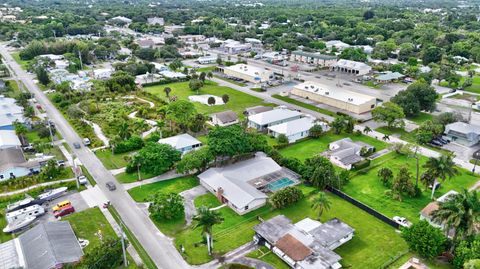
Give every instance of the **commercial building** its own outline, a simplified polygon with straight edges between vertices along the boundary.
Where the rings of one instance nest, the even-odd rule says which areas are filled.
[[[285,187],[300,183],[298,175],[291,171],[278,165],[274,160],[268,157],[263,153],[257,153],[254,158],[242,161],[223,167],[219,167],[211,168],[199,175],[200,183],[203,186],[218,198],[220,202],[226,204],[236,212],[241,215],[261,207],[266,204],[268,196],[265,193],[274,192]]]
[[[204,57],[199,57],[197,60],[198,63],[201,64],[211,64],[216,63],[217,59],[217,56],[202,56]]]
[[[313,101],[331,106],[335,108],[351,112],[357,114],[365,113],[371,111],[376,105],[376,97],[366,95],[336,87],[335,89],[328,88],[328,86],[312,81],[307,81],[294,87],[290,93]]]
[[[361,75],[365,75],[371,72],[372,68],[368,65],[364,63],[349,60],[341,59],[336,64],[331,67],[332,70],[360,76]]]
[[[266,131],[268,127],[284,123],[290,121],[294,120],[299,119],[304,115],[297,111],[287,109],[283,108],[277,108],[272,110],[252,115],[248,117],[248,127],[256,129],[259,131]]]
[[[263,245],[274,253],[292,268],[299,269],[338,269],[343,266],[339,263],[342,257],[333,251],[335,249],[349,241],[353,238],[355,230],[347,224],[336,218],[330,220],[324,223],[308,218],[306,218],[294,224],[288,218],[283,215],[278,215],[254,227],[255,234],[254,239],[259,245]]]
[[[292,61],[299,62],[307,64],[314,65],[321,67],[330,67],[334,66],[337,62],[337,58],[336,56],[328,55],[324,55],[319,53],[315,53],[300,51],[292,51],[290,60]]]
[[[387,72],[376,77],[375,80],[380,83],[388,83],[394,81],[396,81],[406,76],[398,72]]]
[[[69,222],[67,221],[55,221],[51,222],[40,223],[33,228],[20,235],[19,237],[0,244],[0,268],[52,269],[53,268],[61,268],[68,264],[78,263],[83,255],[82,249]]]
[[[279,135],[285,135],[288,139],[289,143],[293,143],[298,140],[303,139],[309,137],[310,130],[313,126],[317,124],[321,126],[325,132],[328,128],[328,124],[321,122],[316,123],[314,119],[310,117],[305,117],[279,124],[268,127],[268,131],[273,137],[278,138]]]
[[[225,75],[230,76],[254,83],[263,83],[269,81],[273,79],[274,75],[273,71],[265,70],[265,69],[254,66],[243,64],[236,64],[236,65],[225,67],[223,69]]]
[[[461,122],[455,122],[445,126],[445,133],[448,138],[457,143],[463,145],[470,147],[476,145],[480,140],[480,126],[472,124]]]
[[[252,49],[252,44],[250,43],[242,43],[238,41],[230,39],[228,39],[223,42],[220,47],[225,52],[229,54],[238,54],[248,52]]]
[[[202,146],[202,142],[201,142],[195,138],[190,135],[185,133],[186,134],[182,134],[166,138],[160,139],[157,143],[163,144],[167,144],[184,154],[190,151],[195,150],[201,147]]]

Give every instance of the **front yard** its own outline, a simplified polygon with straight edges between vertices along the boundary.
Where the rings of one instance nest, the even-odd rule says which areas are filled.
[[[146,202],[148,197],[154,194],[159,192],[164,193],[178,193],[187,190],[199,185],[198,180],[195,176],[186,176],[158,182],[137,187],[133,188],[128,191],[129,193],[136,202]]]
[[[419,185],[423,192],[421,196],[416,198],[404,197],[402,201],[395,200],[384,193],[389,189],[383,185],[377,175],[378,171],[384,167],[390,168],[393,172],[395,176],[402,165],[406,165],[409,169],[415,181],[416,170],[415,159],[411,158],[391,152],[372,161],[370,166],[362,170],[355,173],[351,178],[348,184],[343,187],[344,192],[388,216],[388,217],[399,216],[405,217],[409,220],[415,222],[419,220],[419,213],[430,201],[430,189],[426,190],[420,181]],[[442,186],[435,192],[435,196],[438,197],[452,189],[458,191],[469,187],[477,181],[477,178],[467,171],[459,168],[460,174],[449,180],[442,182]],[[421,166],[426,162],[427,158],[422,156],[420,160],[420,175],[424,170]]]
[[[104,165],[109,170],[122,168],[127,166],[128,162],[128,159],[136,152],[130,152],[118,154],[112,154],[112,151],[108,149],[104,149],[106,150],[97,150],[95,153],[96,155]]]
[[[206,81],[204,87],[201,88],[198,93],[201,95],[206,94],[214,95],[220,97],[226,93],[229,97],[229,102],[224,105],[216,105],[210,106],[196,102],[194,102],[196,109],[201,113],[209,114],[228,110],[232,110],[241,116],[245,108],[260,105],[267,105],[261,99],[224,86],[218,86],[217,83],[210,81]],[[198,94],[197,92],[189,89],[189,82],[180,82],[163,85],[152,86],[143,88],[145,91],[155,95],[167,101],[164,90],[167,86],[172,89],[170,96],[176,96],[181,100],[188,100],[189,96]]]
[[[338,135],[329,132],[324,134],[320,137],[316,139],[312,138],[295,143],[284,148],[278,151],[284,156],[287,157],[293,157],[297,158],[302,161],[306,159],[314,156],[318,154],[327,150],[330,143],[344,138],[349,137],[354,141],[361,141],[371,145],[375,147],[377,151],[381,150],[387,147],[387,145],[385,142],[363,135],[347,134],[343,133]]]

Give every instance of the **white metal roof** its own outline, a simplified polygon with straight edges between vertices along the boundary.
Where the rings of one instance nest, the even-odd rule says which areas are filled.
[[[335,66],[340,67],[356,70],[361,70],[366,69],[371,70],[371,67],[368,65],[362,62],[351,61],[351,60],[340,59],[336,64]]]
[[[229,70],[247,75],[253,77],[257,77],[265,75],[269,75],[273,74],[273,72],[254,66],[243,64],[237,64],[228,67],[224,67],[225,70]]]
[[[201,144],[201,142],[195,138],[190,135],[185,133],[186,134],[182,134],[166,138],[160,139],[158,143],[171,145],[173,147],[178,150],[187,147],[199,144]]]
[[[377,99],[375,97],[343,89],[338,87],[333,88],[317,82],[307,81],[303,83],[296,86],[293,88],[313,93],[330,98],[345,102],[351,103],[356,105],[360,105]]]
[[[302,132],[308,131],[314,124],[314,123],[313,119],[306,117],[294,120],[268,127],[268,129],[276,133],[283,134],[287,136],[293,135]]]
[[[21,146],[21,143],[18,137],[15,132],[16,131],[10,130],[0,130],[0,148],[7,148],[12,147]]]
[[[260,125],[264,125],[275,122],[295,117],[302,115],[302,113],[288,109],[278,108],[279,109],[275,109],[261,113],[256,114],[248,117],[248,120]]]

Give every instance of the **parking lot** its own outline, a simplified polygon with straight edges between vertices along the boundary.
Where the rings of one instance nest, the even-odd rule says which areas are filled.
[[[75,212],[79,212],[88,209],[89,207],[88,205],[82,197],[80,193],[76,191],[70,191],[65,195],[49,202],[47,202],[42,205],[44,208],[46,212],[43,216],[39,217],[37,221],[45,222],[58,220],[54,217],[54,216],[52,208],[54,206],[58,203],[62,202],[66,200],[70,201],[72,205],[75,209]]]

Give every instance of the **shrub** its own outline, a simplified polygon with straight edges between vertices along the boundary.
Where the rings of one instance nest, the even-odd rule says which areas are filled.
[[[123,153],[142,148],[144,145],[144,141],[138,136],[133,136],[128,139],[123,141],[122,141],[115,146],[114,151],[113,149],[114,154],[118,154]]]
[[[269,201],[273,208],[279,209],[284,208],[297,202],[303,198],[303,194],[301,190],[296,187],[287,187],[283,189],[276,192],[270,197]]]
[[[445,250],[445,244],[447,240],[445,236],[441,230],[432,226],[426,221],[421,221],[414,224],[409,228],[402,230],[402,236],[405,240],[412,251],[416,252],[423,257],[431,259],[435,257],[443,251]]]
[[[364,159],[366,160],[363,160],[352,165],[352,170],[358,170],[368,167],[370,164],[370,160],[368,159]]]

